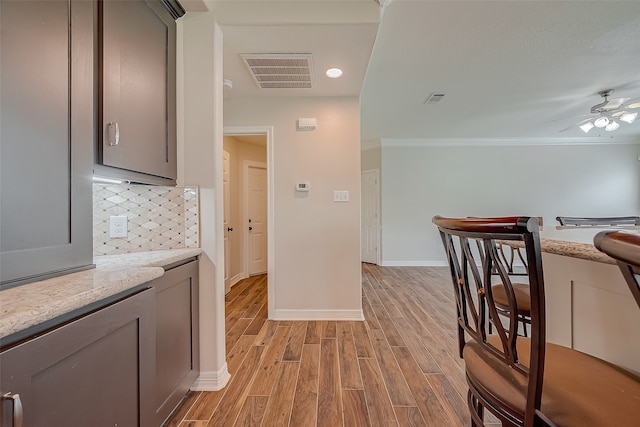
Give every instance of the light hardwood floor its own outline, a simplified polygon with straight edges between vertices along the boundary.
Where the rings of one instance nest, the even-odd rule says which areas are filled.
[[[235,285],[226,297],[226,343],[228,367],[232,377],[225,389],[214,392],[191,392],[165,425],[174,427],[233,426],[349,427],[356,426],[461,426],[470,424],[466,397],[467,391],[463,362],[458,356],[455,323],[455,310],[448,267],[385,267],[363,264],[363,308],[366,321],[267,321],[267,300],[266,275],[252,277]]]

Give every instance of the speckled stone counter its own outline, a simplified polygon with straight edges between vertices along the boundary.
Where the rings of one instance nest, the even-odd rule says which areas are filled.
[[[610,264],[615,264],[614,260],[605,254],[596,249],[593,243],[594,236],[601,231],[613,229],[622,229],[640,233],[640,227],[587,227],[583,226],[579,227],[545,227],[541,230],[540,235],[541,250],[544,252]]]
[[[94,262],[98,268],[107,267],[124,267],[128,266],[137,267],[161,267],[173,264],[189,258],[198,256],[202,253],[202,249],[198,248],[188,248],[184,249],[161,250],[115,255],[107,255],[94,257]]]
[[[96,268],[49,279],[0,291],[0,338],[7,337],[100,301],[127,291],[163,275],[164,271],[163,267],[201,254],[202,249],[177,249],[95,257]]]

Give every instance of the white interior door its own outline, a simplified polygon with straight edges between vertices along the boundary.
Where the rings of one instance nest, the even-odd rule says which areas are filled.
[[[267,171],[265,163],[247,162],[245,174],[246,178],[247,198],[247,210],[248,250],[247,254],[249,275],[261,274],[267,272],[267,201]]]
[[[368,263],[379,264],[379,258],[379,186],[378,169],[374,170],[364,171],[361,174],[361,216],[361,260]]]
[[[229,224],[230,214],[230,156],[228,152],[223,151],[223,182],[224,214],[223,225],[224,247],[224,276],[225,294],[231,289],[229,276],[230,266],[230,244],[229,233],[231,229]]]

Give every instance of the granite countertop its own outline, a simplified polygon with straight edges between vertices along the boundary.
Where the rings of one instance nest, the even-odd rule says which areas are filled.
[[[564,226],[548,227],[541,228],[540,237],[541,251],[543,252],[566,256],[610,264],[615,264],[615,260],[600,251],[594,246],[593,241],[595,235],[604,230],[626,230],[640,234],[640,227],[626,226],[610,226],[606,227],[596,226]]]
[[[198,248],[187,248],[183,249],[160,250],[124,254],[97,256],[93,258],[97,268],[110,267],[163,267],[189,258],[198,256],[202,253],[202,249]]]
[[[94,261],[96,268],[65,275],[0,291],[0,338],[16,333],[123,292],[162,276],[164,272],[163,267],[201,254],[202,250],[197,248],[154,251],[117,255],[110,255],[95,257]]]

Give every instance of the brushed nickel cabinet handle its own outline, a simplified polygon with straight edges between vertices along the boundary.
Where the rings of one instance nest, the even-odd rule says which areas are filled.
[[[21,400],[19,394],[14,394],[10,392],[2,394],[1,398],[3,407],[7,403],[11,407],[12,415],[12,427],[22,427],[23,421],[23,413]]]
[[[119,126],[117,122],[109,122],[107,126],[107,142],[110,146],[114,146],[118,145],[119,141]]]

